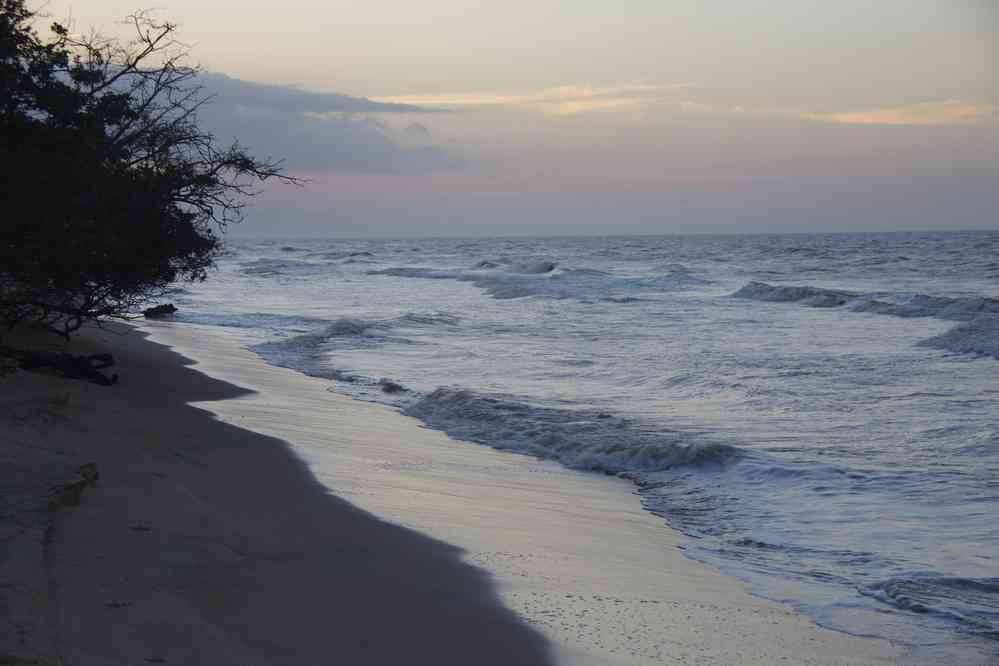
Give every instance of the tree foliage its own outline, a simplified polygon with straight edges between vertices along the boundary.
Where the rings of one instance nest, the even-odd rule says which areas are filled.
[[[220,251],[220,229],[241,219],[247,196],[254,193],[254,184],[272,177],[292,182],[274,162],[254,159],[239,144],[223,145],[198,125],[197,111],[210,100],[196,81],[199,69],[186,65],[186,48],[175,39],[176,25],[140,13],[129,18],[135,37],[128,42],[94,35],[76,36],[62,24],[51,25],[51,36],[43,39],[32,26],[38,17],[20,0],[0,0],[0,241],[0,320],[9,326],[31,319],[66,337],[87,321],[124,317],[180,279],[202,280]]]

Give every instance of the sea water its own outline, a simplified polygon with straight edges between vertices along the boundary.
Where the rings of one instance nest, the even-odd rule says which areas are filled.
[[[571,467],[630,479],[645,509],[692,537],[686,553],[747,581],[756,593],[792,604],[825,626],[854,634],[885,637],[922,655],[974,664],[999,658],[999,232],[951,233],[409,240],[232,240],[208,281],[176,288],[177,319],[235,337],[270,363],[330,380],[330,389],[389,405],[463,441],[554,460]]]

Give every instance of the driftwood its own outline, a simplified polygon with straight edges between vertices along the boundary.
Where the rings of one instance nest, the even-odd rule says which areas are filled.
[[[148,308],[143,311],[144,316],[147,318],[159,318],[173,314],[177,311],[177,307],[171,303]]]
[[[406,389],[401,385],[395,382],[385,379],[380,379],[379,385],[384,393],[391,394],[406,392]]]
[[[18,350],[6,347],[0,347],[0,356],[4,356],[14,359],[21,370],[36,370],[44,368],[51,368],[61,373],[64,377],[76,379],[86,379],[96,384],[104,386],[111,386],[117,383],[118,375],[113,373],[110,377],[99,371],[115,365],[112,355],[105,353],[81,356],[60,352],[46,351]]]

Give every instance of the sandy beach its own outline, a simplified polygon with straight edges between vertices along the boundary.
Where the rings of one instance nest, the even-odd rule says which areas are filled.
[[[787,607],[749,595],[739,582],[683,557],[684,539],[642,509],[629,484],[450,439],[382,406],[362,403],[332,392],[328,382],[266,365],[251,353],[194,326],[155,324],[136,329],[90,332],[71,348],[114,351],[122,382],[110,388],[22,371],[0,380],[0,445],[8,473],[4,482],[2,663],[101,664],[774,664],[895,664],[903,655],[889,643],[824,630]],[[95,461],[102,476],[95,487],[84,489],[79,505],[47,509],[51,486],[77,479],[79,465]]]
[[[999,76],[999,0],[902,2],[394,2],[222,3],[167,0],[149,8],[115,0],[0,0],[0,666],[715,666],[999,666]]]
[[[81,664],[354,664],[423,663],[552,664],[544,639],[500,605],[486,573],[463,562],[457,548],[382,521],[327,493],[280,441],[227,425],[187,402],[232,399],[247,392],[193,370],[184,358],[135,334],[97,333],[87,343],[114,348],[123,381],[111,389],[63,379],[20,373],[3,381],[3,452],[9,470],[5,496],[16,486],[22,511],[5,517],[3,663]],[[98,463],[101,477],[97,487],[85,490],[80,504],[49,514],[45,508],[50,484],[74,480],[76,466],[92,461]]]

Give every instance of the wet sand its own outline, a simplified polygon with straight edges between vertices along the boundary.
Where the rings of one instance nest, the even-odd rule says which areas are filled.
[[[328,492],[282,441],[227,424],[189,402],[220,404],[251,395],[246,390],[193,370],[189,360],[135,332],[90,332],[70,349],[113,350],[121,383],[111,388],[23,371],[0,379],[0,455],[6,468],[0,529],[0,663],[95,665],[160,663],[167,664],[552,664],[547,639],[502,605],[489,574],[465,561],[457,547],[376,518]],[[50,486],[78,479],[77,466],[93,461],[99,466],[100,481],[83,491],[78,505],[49,510]]]
[[[154,337],[199,360],[196,369],[254,391],[237,399],[199,403],[227,422],[288,441],[320,482],[353,504],[384,519],[456,545],[464,551],[464,560],[490,571],[504,603],[545,636],[554,647],[559,664],[856,664],[913,663],[886,641],[860,638],[824,629],[786,606],[749,595],[740,582],[683,556],[687,540],[641,508],[631,483],[614,478],[571,471],[560,466],[452,439],[386,407],[357,401],[332,391],[332,383],[268,365],[219,332],[191,325],[153,324],[146,327]]]

